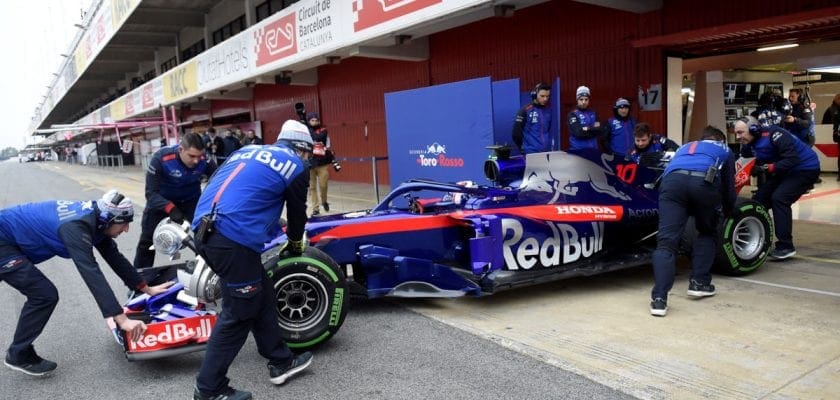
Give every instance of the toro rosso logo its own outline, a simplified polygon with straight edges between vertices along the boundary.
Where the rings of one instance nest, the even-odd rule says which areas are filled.
[[[426,146],[424,151],[417,151],[418,155],[416,162],[422,167],[464,167],[464,162],[463,158],[453,157],[446,157],[446,146],[438,143],[439,142],[435,142]]]
[[[591,222],[591,232],[580,232],[569,224],[546,221],[553,235],[541,240],[531,236],[526,236],[521,222],[515,219],[505,218],[502,221],[503,239],[503,252],[506,268],[510,270],[525,269],[530,269],[536,266],[551,267],[571,263],[581,259],[590,257],[603,249],[603,238],[604,222]]]

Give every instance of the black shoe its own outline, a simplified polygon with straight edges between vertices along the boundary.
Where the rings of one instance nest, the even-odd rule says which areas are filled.
[[[311,215],[313,217],[320,215],[320,211],[316,209],[315,211],[314,209]]]
[[[818,184],[823,183],[823,180],[822,179],[818,177],[818,178],[815,183]]]
[[[330,211],[329,203],[324,202],[323,204],[322,202],[322,205],[325,211],[328,212]]]
[[[699,283],[693,280],[690,280],[689,289],[688,287],[687,295],[689,296],[698,298],[714,296],[716,294],[716,290],[714,285],[710,283],[705,285]]]
[[[667,301],[661,298],[655,298],[650,304],[650,311],[651,315],[655,316],[659,316],[663,317],[666,316],[667,310]]]
[[[268,364],[270,375],[270,382],[276,385],[282,385],[290,378],[297,374],[310,365],[313,357],[311,352],[304,352],[297,356],[292,360],[291,364],[285,367],[280,367],[270,364]]]
[[[232,388],[228,388],[226,392],[214,396],[210,396],[202,394],[196,387],[194,393],[193,399],[196,400],[248,400],[252,399],[252,395],[250,392],[237,390]]]
[[[15,364],[9,361],[8,357],[4,360],[4,364],[11,369],[19,371],[32,376],[45,376],[57,368],[57,364],[56,363],[42,358],[36,355],[36,361],[31,363]]]
[[[768,255],[774,260],[783,260],[792,257],[796,255],[795,249],[784,249],[776,248]]]

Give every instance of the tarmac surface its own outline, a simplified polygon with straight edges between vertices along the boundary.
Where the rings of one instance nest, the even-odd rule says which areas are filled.
[[[716,297],[692,301],[685,295],[687,271],[681,268],[669,300],[669,316],[655,319],[647,313],[652,272],[644,267],[585,278],[572,279],[493,295],[484,298],[366,301],[354,305],[341,332],[317,353],[313,371],[281,389],[272,388],[263,380],[261,360],[249,343],[240,354],[231,375],[248,375],[244,389],[260,388],[273,396],[299,395],[298,389],[323,384],[325,373],[345,384],[327,386],[351,398],[620,398],[628,396],[645,399],[840,399],[840,319],[840,224],[796,220],[793,227],[798,256],[785,262],[769,262],[754,274],[741,278],[715,276]],[[44,187],[44,192],[27,194],[30,199],[61,198],[53,181],[64,175],[74,181],[66,191],[94,198],[112,186],[143,203],[143,174],[139,167],[127,167],[120,171],[56,163],[31,163],[9,170],[2,167],[0,174],[26,180],[20,185]],[[200,362],[200,355],[146,364],[124,362],[112,343],[85,346],[82,355],[101,348],[115,367],[93,373],[111,381],[113,372],[133,371],[126,379],[141,379],[143,389],[156,392],[169,385],[168,375],[194,374]],[[794,211],[798,218],[836,222],[840,192],[832,174],[812,194],[803,198]],[[370,208],[376,203],[371,185],[330,182],[331,211],[335,213]],[[3,183],[2,206],[29,199],[10,193],[16,185]],[[72,300],[85,304],[91,325],[101,324],[88,294]],[[11,330],[6,321],[0,331],[0,346],[7,346]],[[121,248],[133,255],[135,240],[120,240]],[[52,173],[28,178],[31,166]],[[7,305],[10,291],[0,288],[0,301]],[[401,382],[413,392],[404,392],[389,385]],[[5,308],[0,315],[3,321],[15,320]],[[148,375],[167,377],[163,382],[148,379]],[[172,393],[184,393],[183,384],[172,388]],[[319,358],[329,357],[329,368],[319,363]],[[333,370],[332,363],[344,364],[347,369]],[[4,383],[12,371],[0,371]],[[54,316],[48,330],[57,326]],[[66,267],[67,261],[51,261]],[[101,341],[103,334],[90,335]]]

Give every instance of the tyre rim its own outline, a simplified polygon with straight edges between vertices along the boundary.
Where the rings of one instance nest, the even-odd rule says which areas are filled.
[[[275,284],[276,302],[276,310],[280,324],[287,330],[300,331],[308,329],[318,324],[327,312],[327,306],[328,292],[325,286],[317,279],[307,274],[295,273],[284,277]]]
[[[764,226],[758,218],[754,217],[747,217],[740,220],[734,227],[732,238],[732,243],[734,252],[739,258],[748,260],[754,258],[763,251],[765,240],[765,235]]]

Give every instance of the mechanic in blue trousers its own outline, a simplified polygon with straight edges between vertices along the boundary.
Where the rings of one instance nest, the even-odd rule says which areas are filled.
[[[590,100],[590,89],[585,86],[579,86],[576,90],[576,108],[567,115],[567,120],[569,125],[570,137],[570,150],[591,148],[598,149],[600,140],[602,140],[605,134],[604,128],[600,124],[594,111],[589,108]]]
[[[251,399],[251,393],[229,387],[228,369],[246,340],[249,332],[253,333],[259,354],[268,359],[270,381],[279,386],[311,364],[312,356],[308,351],[295,357],[282,339],[275,310],[273,284],[263,267],[261,257],[262,247],[280,232],[279,220],[285,204],[288,208],[286,233],[289,239],[280,253],[302,254],[305,246],[303,236],[306,219],[306,200],[309,178],[307,162],[312,153],[313,144],[308,128],[298,121],[289,120],[284,123],[275,145],[249,145],[238,150],[220,167],[200,197],[193,224],[198,251],[221,280],[221,292],[224,305],[212,333],[196,383],[194,399],[220,399],[232,400]]]
[[[658,166],[666,151],[675,151],[680,147],[677,143],[664,136],[652,133],[651,127],[648,123],[642,122],[635,126],[633,131],[634,141],[634,145],[627,155],[632,160],[638,164],[645,166]]]
[[[634,129],[637,124],[636,119],[629,115],[631,109],[630,102],[626,99],[620,98],[616,100],[613,109],[614,116],[609,118],[607,124],[610,152],[617,155],[622,156],[626,155],[631,149],[634,142]]]
[[[530,91],[531,102],[518,110],[515,116],[512,132],[512,140],[522,154],[553,151],[559,150],[559,136],[556,130],[552,130],[551,111],[548,106],[550,98],[551,87],[544,83],[539,83]]]
[[[138,269],[146,281],[153,285],[173,279],[176,273],[175,267],[161,271],[152,269],[155,259],[155,251],[150,249],[153,243],[154,230],[160,222],[168,216],[172,221],[181,224],[184,220],[191,221],[201,192],[201,181],[203,176],[211,176],[216,167],[206,161],[204,140],[196,133],[185,133],[178,144],[161,148],[151,158],[145,174],[145,189],[146,203],[141,222],[141,232],[134,259],[134,267]]]
[[[72,259],[104,317],[112,317],[119,328],[129,333],[130,340],[138,341],[146,330],[146,325],[141,321],[128,319],[97,263],[92,249],[96,248],[102,257],[127,286],[151,295],[163,293],[172,283],[149,286],[120,252],[114,239],[128,230],[129,223],[133,220],[134,210],[130,199],[112,189],[97,201],[66,201],[56,200],[24,204],[0,210],[0,281],[7,283],[28,298],[22,308],[13,339],[5,357],[4,364],[11,369],[35,376],[43,376],[56,369],[57,363],[41,358],[35,351],[33,343],[40,335],[48,322],[59,299],[56,287],[35,265],[57,256]]]
[[[707,126],[702,133],[701,140],[687,143],[679,148],[663,173],[659,190],[659,229],[657,235],[657,247],[652,256],[655,283],[651,293],[650,313],[654,316],[665,316],[667,312],[667,296],[674,283],[676,257],[680,240],[683,235],[688,217],[693,215],[698,236],[693,243],[690,278],[687,295],[696,298],[715,296],[715,287],[711,282],[711,269],[716,253],[716,237],[720,214],[730,216],[734,209],[736,197],[734,185],[734,155],[727,146],[725,133],[715,127]]]
[[[791,133],[778,126],[763,127],[752,117],[744,117],[735,122],[734,129],[737,140],[742,144],[741,155],[745,157],[756,157],[756,163],[751,172],[754,176],[762,174],[767,178],[760,181],[752,198],[772,210],[776,240],[774,249],[770,254],[771,259],[782,260],[794,256],[796,252],[792,237],[792,213],[791,206],[804,194],[813,187],[819,177],[820,169],[819,159],[814,151]]]

